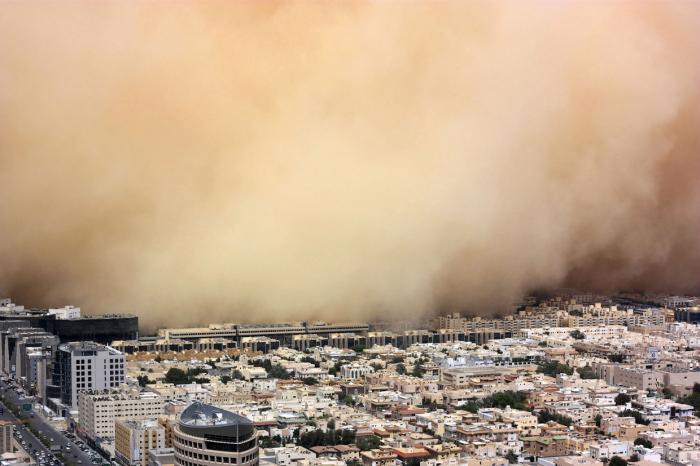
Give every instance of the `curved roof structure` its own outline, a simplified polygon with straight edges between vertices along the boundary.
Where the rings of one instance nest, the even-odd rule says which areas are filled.
[[[183,411],[180,417],[179,425],[182,431],[195,436],[207,438],[227,438],[234,442],[239,442],[248,439],[254,432],[254,425],[252,421],[241,415],[227,411],[217,407],[199,402],[194,402]]]

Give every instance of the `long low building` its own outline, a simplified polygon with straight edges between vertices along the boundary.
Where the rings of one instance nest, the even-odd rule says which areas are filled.
[[[291,342],[293,335],[315,334],[327,336],[334,333],[366,333],[369,329],[369,325],[365,323],[348,323],[328,324],[319,322],[313,323],[302,322],[300,323],[265,324],[212,324],[207,327],[189,328],[172,328],[159,330],[159,336],[163,338],[194,340],[202,338],[229,338],[239,342],[242,337],[269,337]]]

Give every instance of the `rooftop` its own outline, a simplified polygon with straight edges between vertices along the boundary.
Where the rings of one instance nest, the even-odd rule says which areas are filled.
[[[253,425],[252,421],[238,414],[227,411],[217,407],[198,402],[195,402],[183,411],[180,420],[181,424],[189,426],[216,426],[239,425]]]

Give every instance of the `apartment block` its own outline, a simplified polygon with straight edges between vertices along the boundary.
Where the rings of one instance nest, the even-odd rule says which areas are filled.
[[[90,439],[103,438],[115,438],[115,420],[139,420],[156,419],[164,413],[164,399],[158,394],[151,392],[140,392],[133,390],[128,392],[113,391],[97,392],[80,392],[79,397],[79,427]]]

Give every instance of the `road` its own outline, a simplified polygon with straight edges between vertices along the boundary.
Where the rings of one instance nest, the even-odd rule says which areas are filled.
[[[23,446],[34,459],[37,463],[40,452],[44,454],[46,458],[49,458],[58,465],[60,462],[56,463],[52,454],[33,434],[1,401],[0,405],[3,411],[0,415],[0,420],[15,422],[15,432],[21,435],[21,441],[25,441],[27,444],[26,448]]]
[[[60,432],[55,429],[39,415],[32,416],[23,416],[23,420],[28,421],[31,426],[42,435],[52,440],[52,444],[60,446],[62,455],[70,461],[77,464],[88,465],[93,464],[90,456],[86,453],[80,450],[78,446],[72,440],[67,438]],[[0,381],[0,394],[7,400],[21,408],[22,400],[9,384]],[[49,450],[32,434],[30,430],[20,423],[17,428],[26,431],[33,440],[31,443],[39,450],[39,446],[47,451]],[[13,413],[3,404],[5,416],[12,420],[17,420]],[[109,464],[109,461],[102,459],[102,463]],[[66,447],[70,447],[70,451],[66,451]],[[23,432],[23,436],[27,438]]]

